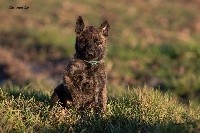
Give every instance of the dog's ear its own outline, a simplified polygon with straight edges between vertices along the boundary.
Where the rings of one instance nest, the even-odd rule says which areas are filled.
[[[108,36],[108,32],[110,27],[108,20],[106,20],[101,24],[100,29],[102,30],[102,34],[106,37]]]
[[[81,33],[83,31],[84,27],[85,27],[84,22],[81,16],[80,15],[77,19],[75,29],[75,31],[77,35]]]

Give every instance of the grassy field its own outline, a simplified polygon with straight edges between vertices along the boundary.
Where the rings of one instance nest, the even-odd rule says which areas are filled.
[[[200,30],[200,2],[197,0],[152,0],[144,1],[132,0],[98,1],[86,0],[81,2],[77,0],[59,1],[50,0],[46,1],[8,1],[4,0],[0,2],[0,80],[1,87],[0,96],[0,121],[1,127],[0,132],[62,132],[66,131],[73,132],[129,132],[133,131],[138,132],[199,132],[200,124],[200,111],[199,107],[200,95]],[[108,19],[111,26],[108,42],[108,49],[106,59],[106,63],[108,74],[108,85],[109,93],[108,112],[103,116],[97,116],[91,112],[87,112],[86,115],[77,114],[75,110],[63,110],[60,106],[49,107],[49,98],[55,86],[61,82],[61,75],[68,59],[73,55],[74,51],[75,35],[74,28],[76,20],[79,15],[83,17],[86,24],[98,26],[104,19]],[[9,9],[9,6],[29,6],[28,10]]]
[[[40,81],[52,88],[56,84],[61,81],[60,76],[63,71],[66,60],[73,55],[75,39],[74,27],[76,19],[81,14],[85,20],[86,24],[99,25],[103,19],[109,19],[111,27],[108,44],[108,53],[106,58],[109,82],[109,86],[115,88],[123,88],[127,86],[135,86],[146,85],[158,88],[163,91],[170,91],[174,92],[180,97],[187,101],[192,98],[199,99],[200,91],[200,68],[200,48],[199,44],[200,32],[200,5],[199,1],[195,0],[188,2],[184,0],[180,0],[176,1],[172,0],[168,1],[161,0],[151,1],[139,1],[135,0],[131,1],[127,0],[114,2],[110,1],[100,2],[88,0],[81,2],[74,0],[70,0],[65,2],[49,0],[48,2],[15,2],[11,1],[7,2],[1,2],[0,11],[0,17],[2,20],[0,23],[0,53],[2,58],[0,58],[1,67],[0,68],[2,72],[0,80],[2,81],[10,80],[19,85],[25,85],[30,82],[36,82]],[[11,10],[7,8],[12,5],[13,6],[26,5],[30,7],[28,10]],[[53,85],[48,83],[52,83],[54,81]]]
[[[146,87],[139,87],[132,90],[124,89],[114,93],[109,93],[109,100],[107,106],[107,112],[103,115],[98,115],[89,110],[81,113],[78,113],[75,109],[65,110],[58,105],[56,106],[50,107],[48,93],[39,90],[32,86],[29,86],[22,88],[10,84],[2,87],[0,90],[0,131],[3,132],[100,132],[118,133],[129,132],[150,132],[154,133],[156,132],[161,133],[182,132],[180,133],[189,132],[200,132],[200,109],[197,103],[191,101],[187,107],[182,104],[177,102],[176,97],[171,94],[167,93],[164,94],[157,90]]]

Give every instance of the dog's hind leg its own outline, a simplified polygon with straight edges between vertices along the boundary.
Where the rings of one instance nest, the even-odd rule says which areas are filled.
[[[62,84],[58,85],[55,89],[54,92],[51,97],[51,103],[53,106],[56,102],[60,102],[63,107],[68,107],[71,102],[72,102],[72,98],[70,93],[66,86],[65,86]]]

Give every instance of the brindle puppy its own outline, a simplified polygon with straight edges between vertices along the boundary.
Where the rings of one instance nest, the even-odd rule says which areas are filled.
[[[93,26],[89,26],[85,27],[82,17],[79,16],[77,20],[75,29],[76,35],[76,41],[75,48],[76,52],[73,58],[69,60],[69,62],[66,67],[65,71],[63,75],[63,84],[56,87],[52,96],[52,102],[54,103],[58,101],[61,102],[62,106],[66,107],[73,106],[78,109],[82,110],[88,108],[96,109],[94,111],[105,111],[106,107],[107,97],[107,92],[106,88],[107,78],[105,68],[104,58],[106,53],[106,42],[108,35],[108,31],[110,26],[107,20],[103,22],[99,28]]]

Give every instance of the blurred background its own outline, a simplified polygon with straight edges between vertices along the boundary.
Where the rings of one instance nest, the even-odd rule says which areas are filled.
[[[108,88],[111,92],[123,89],[132,89],[136,86],[152,86],[164,92],[169,91],[188,101],[191,98],[200,101],[200,0],[106,0],[102,1],[86,0],[81,2],[78,0],[69,0],[65,1],[61,0],[36,1],[30,0],[15,0],[11,1],[1,0],[0,3],[0,85],[11,83],[20,86],[25,86],[29,84],[33,84],[39,88],[52,92],[54,87],[61,82],[61,75],[68,59],[73,56],[75,40],[75,23],[78,16],[81,15],[87,25],[92,25],[99,26],[104,19],[108,19],[111,26],[108,42],[108,48],[106,60],[106,64],[108,73]],[[22,6],[24,9],[15,9]],[[13,10],[8,8],[14,7]],[[25,9],[25,6],[30,8]]]

